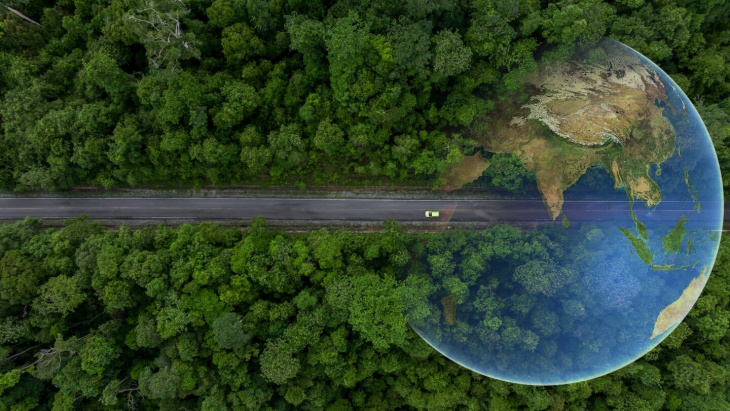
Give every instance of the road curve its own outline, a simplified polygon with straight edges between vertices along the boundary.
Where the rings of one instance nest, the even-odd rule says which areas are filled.
[[[333,199],[311,198],[304,199],[239,197],[175,198],[100,198],[0,197],[0,220],[19,220],[28,217],[37,217],[47,219],[63,219],[85,214],[95,219],[144,220],[164,219],[187,220],[246,220],[260,216],[273,220],[328,221],[426,221],[424,214],[426,210],[440,210],[441,221],[464,222],[530,221],[537,222],[550,220],[542,200],[479,200],[475,199],[443,200],[373,199]],[[628,203],[624,201],[567,201],[563,208],[572,221],[611,221],[613,217],[624,218],[628,212]],[[670,221],[677,221],[687,204],[679,202],[664,202],[663,209],[650,214],[637,210],[637,216]]]

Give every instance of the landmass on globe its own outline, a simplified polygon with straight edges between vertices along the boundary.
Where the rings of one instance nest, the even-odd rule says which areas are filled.
[[[684,289],[680,297],[661,311],[655,323],[653,331],[649,339],[653,339],[662,334],[672,327],[679,323],[689,312],[702,291],[709,276],[706,266],[702,268],[700,275],[692,280],[687,288]]]
[[[624,188],[631,204],[638,199],[649,207],[656,206],[662,199],[661,189],[650,174],[651,165],[657,165],[656,175],[661,175],[661,164],[675,153],[676,130],[663,114],[664,109],[676,110],[668,102],[666,86],[654,69],[640,59],[636,53],[612,41],[601,41],[589,53],[578,53],[579,57],[544,59],[538,68],[523,78],[529,98],[524,104],[517,103],[515,98],[507,98],[497,103],[494,111],[468,133],[486,152],[515,154],[521,159],[525,168],[535,174],[537,185],[551,219],[555,220],[561,213],[566,190],[580,179],[590,167],[601,166],[613,179],[615,188]],[[471,156],[465,156],[445,172],[446,189],[456,189],[479,178],[491,164],[478,153]],[[631,213],[638,235],[627,228],[621,229],[640,259],[655,270],[671,270],[677,268],[667,264],[654,264],[645,225],[637,219],[632,209]],[[685,236],[682,229],[663,242],[666,253],[677,253]],[[700,206],[696,190],[689,180],[689,174],[685,170],[685,182],[699,212]],[[684,217],[676,223],[683,227]]]
[[[470,132],[470,137],[488,153],[515,153],[523,162],[525,167],[536,174],[537,186],[553,221],[561,212],[564,200],[563,192],[571,186],[592,166],[602,166],[612,177],[616,188],[624,187],[630,200],[639,199],[649,206],[657,205],[662,199],[660,188],[648,173],[652,164],[660,165],[673,154],[675,145],[675,131],[670,123],[662,114],[663,108],[655,103],[667,101],[667,90],[657,73],[635,55],[611,42],[601,42],[597,48],[581,58],[559,59],[543,63],[525,79],[530,98],[526,104],[520,104],[511,99],[496,103],[494,111]],[[489,165],[487,161],[477,161],[472,155],[446,172],[451,189],[476,180]],[[458,172],[467,164],[480,166],[472,173]],[[461,181],[455,180],[455,176],[463,177]]]
[[[662,271],[673,270],[679,268],[685,268],[688,266],[678,267],[668,264],[655,264],[654,259],[655,253],[650,249],[646,227],[641,221],[637,219],[635,214],[632,210],[630,214],[635,224],[638,236],[633,233],[627,228],[621,227],[619,229],[629,241],[637,255],[645,264],[656,270]],[[665,255],[676,254],[680,251],[686,235],[685,224],[687,218],[683,213],[668,234],[662,237],[662,244]],[[687,247],[688,254],[690,251],[690,243]]]

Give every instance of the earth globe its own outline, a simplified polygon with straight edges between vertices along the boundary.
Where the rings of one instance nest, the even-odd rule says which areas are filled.
[[[592,43],[563,46],[542,52],[535,66],[522,69],[520,82],[495,101],[495,107],[467,132],[481,152],[465,159],[463,166],[476,169],[476,176],[506,156],[519,159],[525,171],[532,174],[549,224],[537,224],[529,229],[507,226],[485,233],[480,245],[467,253],[465,259],[443,269],[433,269],[428,280],[435,291],[428,296],[429,312],[408,316],[410,325],[426,342],[454,362],[483,375],[510,382],[534,385],[553,385],[577,382],[607,374],[640,358],[663,340],[679,325],[699,296],[711,272],[719,244],[723,215],[722,183],[717,158],[707,130],[690,100],[667,74],[641,54],[616,40],[602,39]]]

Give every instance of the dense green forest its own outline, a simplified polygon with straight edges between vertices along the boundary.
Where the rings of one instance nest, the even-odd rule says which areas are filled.
[[[102,0],[96,1],[2,0],[0,8],[0,188],[8,190],[58,189],[84,185],[108,187],[165,184],[195,185],[251,183],[320,184],[403,183],[431,185],[447,166],[473,149],[473,142],[458,131],[492,108],[496,99],[512,88],[540,45],[610,37],[634,47],[668,72],[700,108],[718,150],[723,169],[730,172],[730,3],[724,1],[564,0],[553,2],[530,0],[467,1],[463,0],[214,0]],[[25,20],[4,7],[20,11],[39,26]]]
[[[610,37],[637,49],[669,73],[696,105],[711,134],[724,175],[730,175],[730,2],[715,0],[558,0],[373,0],[0,0],[0,191],[55,190],[83,186],[105,187],[248,184],[435,184],[441,172],[475,147],[463,132],[513,87],[542,45]],[[549,295],[557,273],[530,265],[560,235],[553,226],[526,232],[502,225],[479,232],[456,230],[427,234],[408,233],[391,222],[378,234],[323,230],[294,234],[279,232],[257,219],[245,231],[212,224],[106,229],[83,217],[54,230],[33,219],[0,227],[0,410],[153,409],[420,409],[637,410],[730,410],[730,240],[723,240],[710,281],[689,316],[658,348],[622,370],[586,382],[549,388],[505,383],[468,371],[437,353],[409,327],[430,314],[431,301],[473,287],[489,260],[509,261],[513,283],[530,293]],[[535,183],[514,156],[495,155],[493,165],[474,186],[523,192]],[[529,348],[559,325],[537,317],[533,331],[491,321],[492,334],[510,332],[512,345]],[[525,301],[502,302],[484,299],[474,311],[510,315],[533,315]],[[455,267],[473,277],[425,284],[424,273],[454,272]],[[477,244],[490,244],[489,256],[477,253]]]
[[[44,228],[40,220],[28,219],[0,229],[0,410],[55,409],[199,409],[215,411],[230,409],[389,409],[411,407],[424,409],[633,410],[730,410],[730,393],[727,382],[730,365],[730,241],[722,241],[717,263],[704,292],[687,318],[663,343],[641,359],[616,372],[585,382],[548,388],[511,384],[484,377],[461,367],[436,352],[407,325],[428,316],[427,295],[446,287],[458,299],[458,285],[429,283],[423,272],[444,273],[444,265],[459,266],[463,282],[476,281],[484,271],[475,266],[506,261],[520,264],[543,253],[564,229],[552,226],[524,232],[513,227],[497,226],[481,232],[458,230],[426,234],[407,233],[396,224],[386,223],[383,232],[371,233],[320,230],[292,235],[274,230],[260,218],[245,230],[209,224],[108,230],[85,218],[68,219],[62,229]],[[544,310],[535,310],[535,333],[497,325],[506,343],[530,345],[556,327],[570,327],[544,317]],[[530,312],[524,300],[532,293],[553,293],[557,285],[534,276],[523,277],[517,268],[513,277],[527,291],[510,304],[512,310]],[[481,298],[483,309],[503,318],[493,298]]]

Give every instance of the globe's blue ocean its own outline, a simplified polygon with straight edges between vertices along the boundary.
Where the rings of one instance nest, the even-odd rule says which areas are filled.
[[[570,228],[563,228],[560,223],[534,230],[528,234],[532,240],[542,242],[549,257],[534,265],[508,259],[491,258],[475,286],[470,287],[467,298],[455,305],[455,323],[449,324],[441,318],[412,325],[416,332],[437,350],[455,362],[484,375],[511,382],[540,385],[571,383],[604,375],[635,361],[658,344],[678,326],[679,317],[663,330],[655,329],[660,313],[679,298],[694,279],[703,284],[712,268],[718,248],[723,216],[722,184],[716,155],[705,126],[689,99],[669,76],[641,55],[640,60],[654,69],[666,87],[668,101],[654,101],[676,130],[676,145],[673,155],[659,166],[651,165],[650,175],[661,187],[662,201],[651,209],[640,201],[630,202],[624,188],[614,188],[614,181],[602,167],[593,167],[573,186],[565,192],[564,214],[570,222]],[[530,292],[520,285],[516,269],[561,282],[546,292]],[[627,233],[642,243],[652,256],[651,264],[644,261]],[[674,228],[674,238],[681,238],[680,250],[672,250],[668,243]],[[445,310],[441,295],[431,301],[434,307]],[[692,304],[698,295],[693,294],[689,300]],[[644,240],[641,224],[646,228]]]

